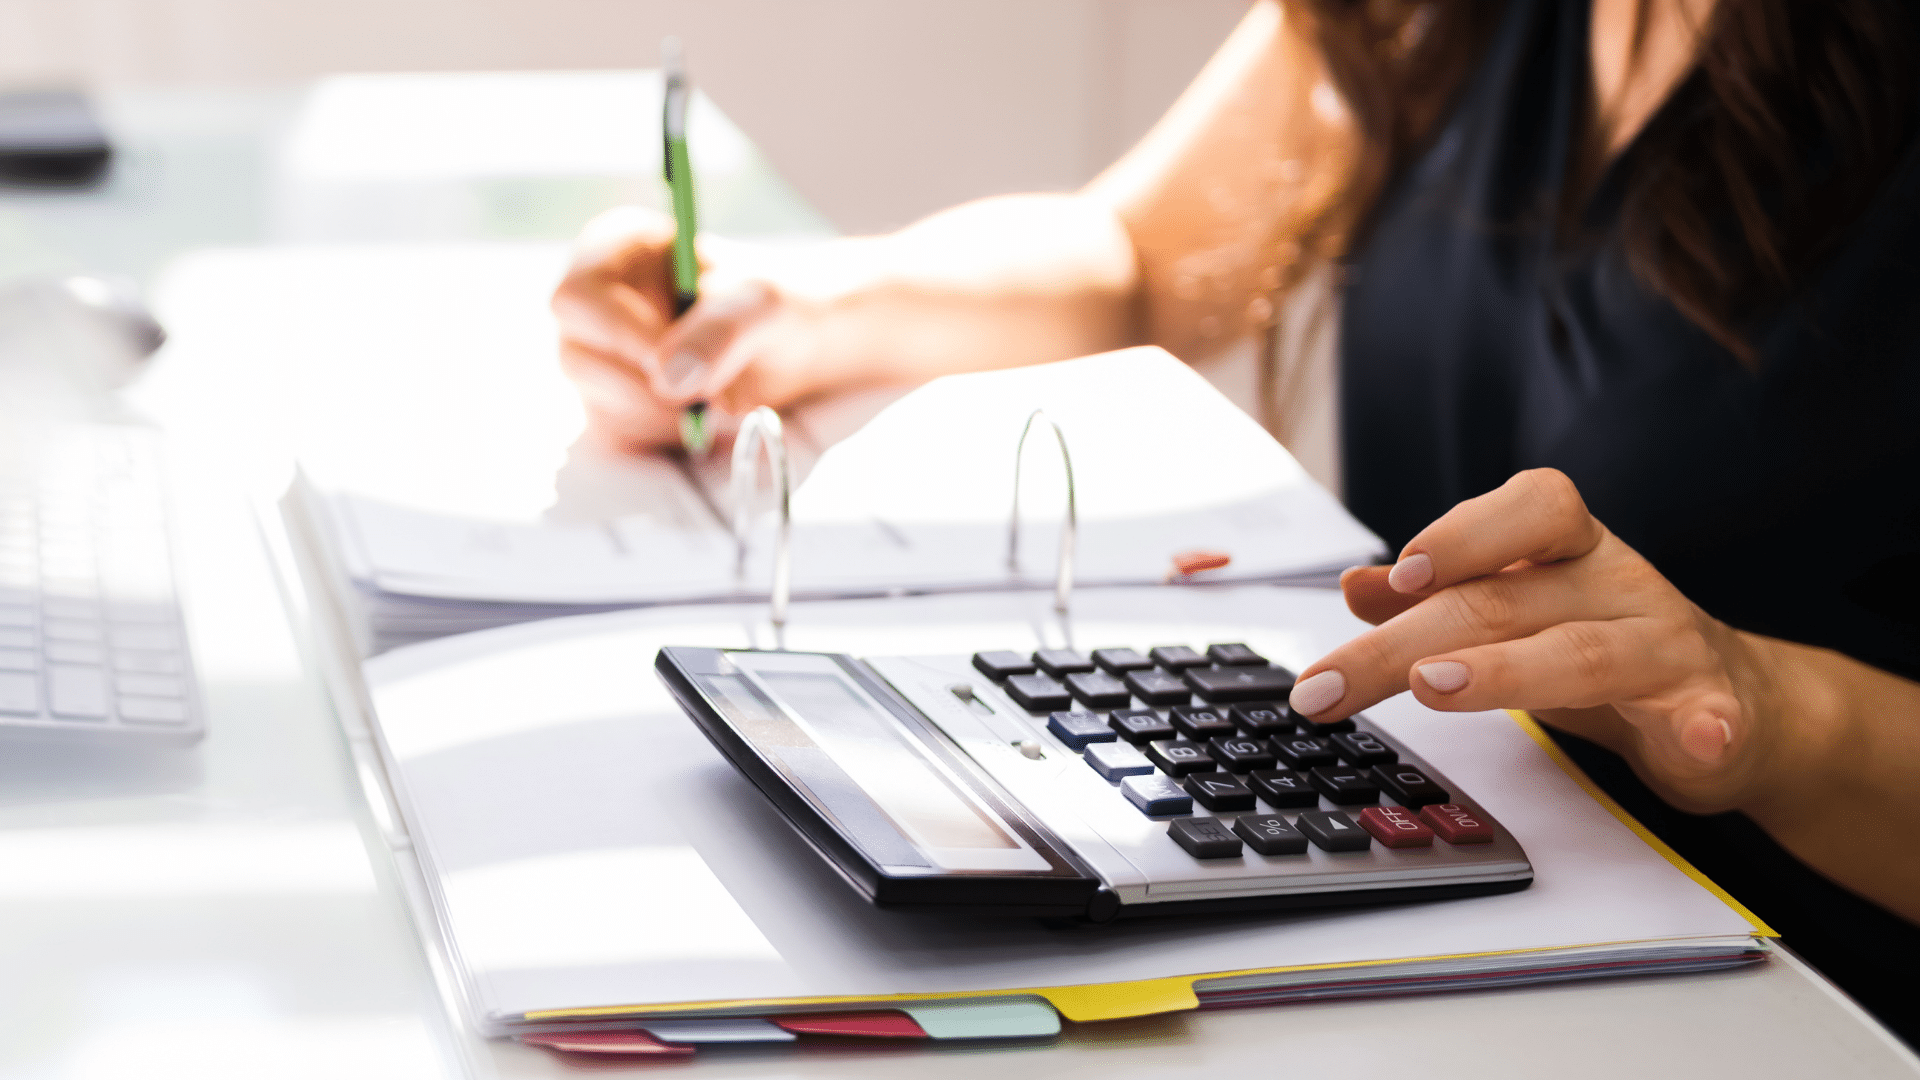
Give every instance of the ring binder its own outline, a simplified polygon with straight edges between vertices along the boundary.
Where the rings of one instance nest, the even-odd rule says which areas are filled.
[[[1074,557],[1077,534],[1077,498],[1071,456],[1062,430],[1057,423],[1046,417],[1044,409],[1035,409],[1028,416],[1016,446],[1012,513],[1009,526],[1007,564],[1010,574],[1016,577],[1020,574],[1019,559],[1020,489],[1024,457],[1024,445],[1037,420],[1045,420],[1054,432],[1065,473],[1067,496],[1055,585],[1055,611],[1063,616],[1068,612],[1073,583]]]
[[[771,407],[763,406],[752,411],[743,421],[735,442],[732,457],[731,495],[736,553],[735,579],[744,585],[752,498],[757,486],[757,455],[763,445],[778,494],[779,523],[774,554],[770,603],[770,621],[774,629],[775,648],[784,648],[784,632],[791,586],[790,540],[791,530],[791,479],[780,417]]]

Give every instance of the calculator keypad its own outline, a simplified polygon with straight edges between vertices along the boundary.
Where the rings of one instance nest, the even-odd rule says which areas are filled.
[[[972,666],[995,680],[1017,704],[1045,717],[1045,729],[1145,817],[1168,820],[1167,836],[1197,860],[1304,859],[1309,851],[1350,852],[1490,843],[1495,830],[1416,763],[1402,763],[1394,745],[1350,719],[1322,726],[1296,715],[1285,702],[1295,677],[1242,643],[1211,643],[1204,653],[1187,646],[1160,645],[1144,653],[1131,648],[1102,648],[1085,655],[1067,649],[978,653]]]

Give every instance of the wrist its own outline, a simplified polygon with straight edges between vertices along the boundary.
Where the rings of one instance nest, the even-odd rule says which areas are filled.
[[[1849,702],[1845,680],[1838,678],[1828,652],[1752,633],[1733,631],[1743,655],[1743,669],[1735,675],[1739,694],[1749,712],[1755,765],[1736,806],[1771,832],[1811,819],[1810,809],[1830,802],[1835,780],[1855,768],[1864,749],[1858,722],[1860,712]]]

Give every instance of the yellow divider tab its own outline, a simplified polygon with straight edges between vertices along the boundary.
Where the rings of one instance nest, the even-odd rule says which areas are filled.
[[[1116,983],[1044,988],[1034,991],[1047,999],[1068,1021],[1083,1022],[1124,1018],[1197,1009],[1199,1004],[1193,988],[1193,976]]]

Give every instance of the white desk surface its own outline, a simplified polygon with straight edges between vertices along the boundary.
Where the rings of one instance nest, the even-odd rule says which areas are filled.
[[[233,375],[231,349],[195,372],[189,349],[165,358],[176,367],[158,410],[184,426],[176,466],[181,586],[208,706],[208,738],[193,750],[134,757],[9,747],[0,762],[0,1080],[308,1078],[562,1077],[583,1071],[537,1049],[475,1039],[458,1030],[441,1002],[324,695],[300,658],[244,496],[259,471],[241,467],[254,446],[205,428],[187,403]],[[1194,1075],[1409,1075],[1423,1078],[1920,1076],[1920,1061],[1789,955],[1748,971],[1392,1000],[1230,1010],[1073,1027],[1051,1044],[742,1048],[703,1051],[689,1075],[774,1077],[947,1076],[1154,1078]],[[269,349],[254,356],[270,373],[290,359]],[[593,1073],[636,1076],[661,1066],[642,1065]],[[315,326],[336,313],[312,310]],[[544,294],[522,305],[538,313]]]

